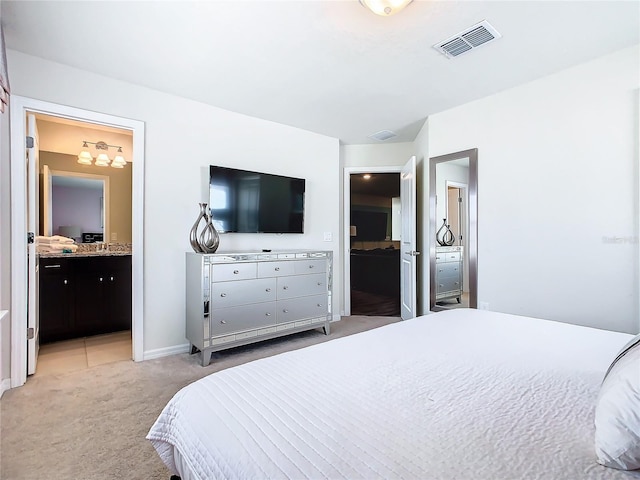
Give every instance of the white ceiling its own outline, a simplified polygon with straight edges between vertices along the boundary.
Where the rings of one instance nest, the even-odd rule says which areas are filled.
[[[379,143],[367,136],[381,130],[392,130],[399,135],[385,143],[413,140],[427,116],[512,87],[640,42],[640,1],[437,1],[417,0],[393,17],[378,17],[353,0],[243,1],[14,1],[2,0],[0,5],[7,46],[18,51],[264,119],[338,138],[345,144]],[[488,20],[503,37],[450,61],[431,46],[483,20]]]

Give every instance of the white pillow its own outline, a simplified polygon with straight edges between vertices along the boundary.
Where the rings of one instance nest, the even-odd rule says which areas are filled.
[[[623,348],[611,365],[603,381],[597,402],[595,413],[595,424],[596,430],[595,443],[597,462],[605,466],[625,470],[631,470],[640,469],[640,334]]]

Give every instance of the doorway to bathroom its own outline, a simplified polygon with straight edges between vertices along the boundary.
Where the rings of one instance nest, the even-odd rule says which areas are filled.
[[[130,297],[128,302],[131,320],[127,350],[127,358],[139,361],[143,359],[143,310],[142,298],[143,272],[142,268],[143,248],[143,234],[144,124],[138,121],[17,96],[12,96],[11,101],[11,155],[12,167],[11,188],[12,209],[15,213],[11,219],[12,292],[11,387],[18,387],[26,382],[28,372],[32,373],[36,370],[39,347],[40,327],[38,323],[37,278],[38,260],[34,243],[25,242],[32,234],[34,238],[45,231],[39,215],[41,201],[37,178],[42,171],[33,167],[39,163],[34,151],[34,138],[28,139],[27,116],[38,116],[43,121],[80,130],[85,129],[80,135],[86,134],[90,130],[100,131],[103,136],[118,130],[130,136],[130,150],[128,154],[130,174],[129,188],[130,204],[128,218],[124,223],[128,224],[128,235],[126,227],[114,229],[113,222],[104,224],[104,235],[107,242],[114,238],[118,241],[130,239],[130,271],[128,275]],[[63,147],[47,147],[46,151],[74,157],[68,166],[77,164],[78,155],[85,145],[81,142],[66,154]],[[89,144],[105,140],[81,139]],[[85,344],[85,356],[89,351],[89,346]],[[84,245],[85,250],[95,247]]]

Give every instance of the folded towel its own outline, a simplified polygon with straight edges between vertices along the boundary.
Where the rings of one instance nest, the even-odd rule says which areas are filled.
[[[61,253],[65,251],[69,251],[73,253],[77,252],[78,246],[74,244],[59,244],[49,244],[47,245],[43,244],[37,245],[36,249],[38,253]]]
[[[75,240],[74,239],[58,235],[53,236],[36,236],[36,244],[51,244],[55,243],[64,244],[74,244]]]

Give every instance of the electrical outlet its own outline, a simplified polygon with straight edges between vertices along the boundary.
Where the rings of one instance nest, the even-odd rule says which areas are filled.
[[[111,235],[111,241],[117,241],[117,234],[116,232],[112,232]]]
[[[324,232],[324,241],[327,242],[331,242],[332,240],[332,232]]]
[[[482,310],[489,310],[489,302],[479,302],[479,309]]]

